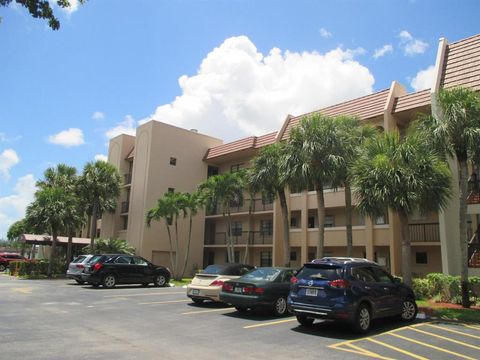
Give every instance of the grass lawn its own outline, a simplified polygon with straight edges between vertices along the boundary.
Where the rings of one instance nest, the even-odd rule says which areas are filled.
[[[177,287],[181,287],[185,285],[188,285],[192,280],[192,278],[183,278],[183,279],[179,281],[175,280],[174,279],[170,280],[170,284],[174,284]]]
[[[421,300],[417,300],[417,304],[420,312],[425,312],[429,316],[443,319],[463,321],[470,322],[480,323],[480,310],[479,306],[468,309],[463,308],[459,305],[447,303],[436,303],[431,301]]]

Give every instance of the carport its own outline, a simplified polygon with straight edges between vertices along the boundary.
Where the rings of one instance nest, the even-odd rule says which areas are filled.
[[[50,251],[52,244],[52,239],[50,235],[46,234],[42,235],[30,234],[22,234],[18,241],[26,244],[31,245],[31,249],[29,253],[29,258],[34,259],[36,258],[41,259],[48,259],[50,256]],[[80,252],[82,248],[90,244],[90,238],[84,238],[72,237],[72,255],[74,256]],[[68,237],[62,236],[57,236],[57,248],[64,249],[65,253],[68,245]]]

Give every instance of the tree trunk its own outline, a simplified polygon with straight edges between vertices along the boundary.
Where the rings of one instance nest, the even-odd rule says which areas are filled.
[[[283,239],[284,263],[286,267],[290,267],[290,257],[291,249],[290,251],[289,224],[288,207],[286,199],[286,195],[284,189],[278,191],[282,215],[283,225]]]
[[[230,212],[229,210],[227,213],[227,223],[228,227],[227,236],[227,259],[228,263],[233,263],[234,261],[233,239],[232,232],[232,226]]]
[[[347,249],[347,257],[353,257],[353,245],[352,212],[352,197],[350,183],[347,181],[345,181],[345,204],[346,226]]]
[[[189,232],[187,246],[185,252],[184,262],[183,266],[183,270],[181,276],[182,279],[185,273],[188,261],[190,248],[191,243],[192,227],[192,215],[190,212],[189,221]]]
[[[410,286],[412,285],[411,258],[411,249],[410,234],[408,224],[408,217],[405,213],[399,212],[399,217],[401,230],[402,242],[402,275],[404,283]]]
[[[170,229],[167,218],[165,218],[165,222],[168,236],[169,242],[169,248],[170,266],[173,272],[174,270],[174,265],[173,250],[173,246],[172,242]]]
[[[252,219],[253,215],[252,214],[254,210],[253,208],[254,200],[252,195],[251,197],[249,209],[249,214],[248,219],[249,229],[245,247],[245,251],[243,259],[243,263],[246,264],[248,260],[249,252],[249,246],[251,238],[252,232]]]
[[[91,220],[91,228],[90,237],[91,241],[90,246],[93,253],[94,251],[94,246],[97,228],[98,205],[98,202],[95,202],[93,206]]]
[[[181,277],[179,278],[178,264],[179,254],[179,245],[178,226],[178,217],[175,217],[175,259],[174,276],[175,280],[179,281],[180,279],[181,281]]]
[[[467,230],[467,201],[466,203],[468,187],[468,169],[466,160],[459,160],[459,191],[460,189],[459,198],[459,229],[460,235],[459,242],[461,258],[460,257],[461,265],[461,279],[462,301],[462,307],[466,308],[470,308],[468,273],[468,256],[467,249],[468,245]]]
[[[324,257],[324,236],[325,230],[324,232],[325,212],[325,205],[323,189],[323,183],[317,182],[315,186],[317,201],[317,205],[318,227],[318,236],[316,256],[319,259]]]
[[[66,261],[66,268],[68,269],[69,264],[72,260],[72,245],[73,235],[73,231],[69,229],[68,238],[67,250]]]
[[[56,255],[57,235],[56,231],[52,231],[52,243],[50,256],[48,266],[47,273],[47,275],[50,279],[52,276],[53,268],[53,264],[55,260]]]

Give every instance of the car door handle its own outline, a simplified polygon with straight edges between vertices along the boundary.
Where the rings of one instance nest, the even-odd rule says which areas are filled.
[[[369,286],[365,286],[366,291],[367,290],[370,290],[372,288]]]
[[[382,288],[386,291],[389,291],[391,289],[387,287]]]

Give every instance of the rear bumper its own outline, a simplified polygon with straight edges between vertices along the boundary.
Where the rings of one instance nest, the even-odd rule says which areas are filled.
[[[220,302],[220,296],[221,286],[209,286],[187,285],[187,296],[190,298],[202,299],[211,300],[213,301]]]
[[[220,292],[220,301],[231,304],[234,306],[249,308],[260,307],[272,307],[274,302],[273,300],[267,299],[261,296],[239,295],[239,294]]]
[[[308,304],[297,301],[292,301],[289,297],[288,301],[288,305],[294,315],[299,316],[303,316],[311,318],[322,319],[327,319],[349,321],[353,321],[355,316],[355,306],[342,304],[337,304],[332,307],[318,306],[319,305]]]
[[[81,280],[88,283],[94,284],[98,284],[101,282],[101,278],[98,275],[94,274],[82,274],[81,276]]]
[[[82,278],[82,274],[80,273],[69,273],[67,270],[66,276],[67,278],[76,280],[83,281]]]

